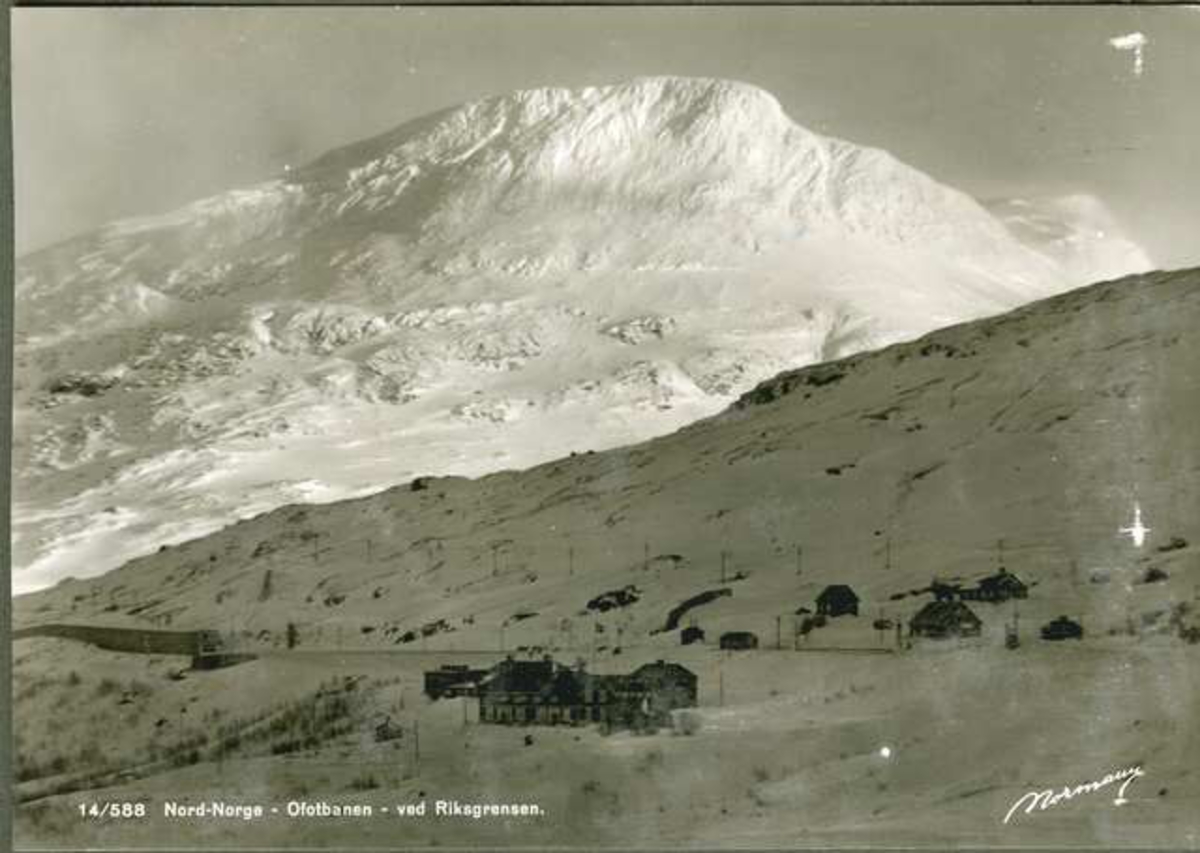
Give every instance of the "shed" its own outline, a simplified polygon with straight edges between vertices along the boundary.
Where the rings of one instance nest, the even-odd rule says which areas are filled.
[[[980,580],[974,589],[962,590],[961,594],[964,599],[998,602],[1013,599],[1025,599],[1028,595],[1028,587],[1019,578],[1002,567],[998,572]]]
[[[698,692],[698,680],[696,675],[681,665],[659,660],[653,663],[646,664],[634,671],[630,676],[647,694],[645,709],[652,717],[661,720],[668,719],[670,711],[679,708],[696,707]]]
[[[981,620],[962,601],[934,601],[928,603],[909,621],[910,635],[939,639],[961,636],[979,636],[982,628]]]
[[[832,617],[849,614],[858,616],[858,597],[849,586],[841,584],[827,586],[816,598],[817,614]]]
[[[1076,639],[1081,640],[1083,636],[1083,628],[1081,624],[1064,615],[1053,620],[1042,627],[1041,632],[1042,639],[1052,641],[1068,639]]]
[[[744,631],[733,631],[722,634],[720,638],[720,648],[723,650],[748,650],[758,648],[758,639],[756,635],[750,632]]]
[[[690,626],[683,629],[681,633],[681,645],[689,645],[698,642],[703,642],[705,638],[705,632],[700,628],[696,626]]]

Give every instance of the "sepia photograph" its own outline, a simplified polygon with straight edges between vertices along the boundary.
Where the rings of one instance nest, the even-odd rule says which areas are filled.
[[[1200,6],[692,5],[688,6],[17,7],[10,12],[13,197],[11,531],[11,839],[16,850],[833,849],[1200,850]]]

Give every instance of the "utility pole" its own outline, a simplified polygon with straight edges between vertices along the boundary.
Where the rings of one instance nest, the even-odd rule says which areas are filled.
[[[373,548],[371,539],[367,538],[365,543],[366,545],[366,559],[368,563],[371,563],[373,559],[372,554]]]
[[[575,554],[573,546],[568,548],[568,560],[569,576],[573,576],[574,568],[574,556]]]
[[[650,559],[649,551],[650,552],[648,541],[644,543],[643,571],[648,571],[649,567]]]
[[[776,615],[776,650],[782,650],[781,627],[782,616]]]
[[[420,773],[420,755],[419,732],[419,717],[414,716],[413,731],[414,755],[414,763],[415,775],[419,777]]]
[[[720,571],[720,581],[723,585],[726,580],[726,570],[727,552],[723,549],[720,553],[721,568]]]
[[[997,540],[997,562],[998,568],[1004,568],[1004,541],[1002,537]]]
[[[494,578],[499,575],[498,566],[498,550],[499,546],[497,543],[493,543],[491,547],[492,555],[492,574]]]
[[[719,662],[718,667],[719,695],[719,707],[723,707],[725,694],[723,676],[723,667]]]
[[[795,548],[795,555],[796,575],[798,579],[801,576],[802,572],[802,545],[797,544]]]
[[[890,571],[891,567],[891,540],[890,535],[885,540],[885,571]]]

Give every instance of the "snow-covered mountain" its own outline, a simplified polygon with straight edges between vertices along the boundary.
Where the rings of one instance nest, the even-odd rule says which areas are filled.
[[[1144,255],[1104,256],[1092,239],[1081,254],[1070,240],[1043,240],[1047,221],[1019,236],[973,199],[876,150],[811,133],[791,120],[772,96],[747,84],[653,77],[605,88],[529,90],[440,112],[331,153],[269,182],[200,201],[168,215],[123,221],[25,257],[18,262],[14,546],[17,590],[104,571],[132,556],[294,500],[320,501],[360,494],[423,474],[476,474],[647,438],[716,412],[753,384],[784,369],[830,359],[998,311],[1098,277],[1144,268]]]
[[[1140,246],[1124,235],[1114,217],[1098,198],[1084,193],[1053,197],[1004,199],[988,203],[988,209],[1003,222],[1012,233],[1032,247],[1054,259],[1071,280],[1105,280],[1117,278],[1131,271],[1145,271],[1154,268],[1151,260]]]

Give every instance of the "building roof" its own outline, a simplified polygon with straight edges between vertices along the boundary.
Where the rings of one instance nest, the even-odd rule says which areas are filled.
[[[837,599],[858,601],[858,596],[854,592],[850,586],[843,584],[834,584],[826,587],[817,597],[818,602],[828,599]]]
[[[918,627],[949,627],[964,623],[981,624],[981,621],[967,605],[957,600],[950,601],[935,601],[929,602],[910,619],[910,625]]]
[[[653,663],[645,664],[637,669],[631,674],[634,679],[647,676],[668,675],[687,681],[696,679],[696,675],[682,665],[659,660]]]
[[[555,666],[552,660],[532,661],[522,661],[507,659],[496,666],[486,682],[489,690],[523,693],[537,693],[550,684],[555,674]]]
[[[1009,572],[1002,567],[996,574],[990,575],[981,579],[977,585],[981,588],[996,588],[1023,589],[1027,587],[1016,575]]]

